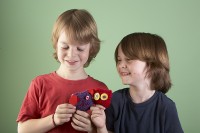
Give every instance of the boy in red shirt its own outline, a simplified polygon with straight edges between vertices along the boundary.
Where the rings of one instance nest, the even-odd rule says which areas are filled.
[[[76,110],[76,107],[68,103],[70,97],[72,93],[80,92],[89,89],[93,88],[97,88],[108,89],[105,84],[95,79],[90,76],[85,72],[84,68],[88,66],[92,60],[96,56],[99,51],[100,47],[100,41],[98,37],[96,24],[93,18],[90,13],[85,10],[71,9],[61,14],[58,18],[54,26],[53,31],[52,38],[54,50],[54,57],[60,64],[59,68],[55,72],[38,76],[34,79],[32,81],[25,97],[20,111],[17,119],[18,125],[18,132],[37,132],[62,133],[66,132],[71,133],[87,132],[90,133],[95,132],[95,128],[92,123],[90,119],[90,115],[84,111]]]

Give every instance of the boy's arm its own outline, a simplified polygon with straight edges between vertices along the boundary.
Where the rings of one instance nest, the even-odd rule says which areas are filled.
[[[46,132],[52,129],[53,128],[54,128],[53,122],[52,119],[52,115],[49,115],[49,116],[39,119],[32,119],[22,122],[18,122],[18,133],[35,133],[35,132],[39,133]]]
[[[55,126],[64,124],[65,122],[69,122],[72,116],[72,114],[76,111],[74,106],[70,104],[62,104],[58,105],[55,112],[54,116],[53,118],[53,114],[50,115],[46,117],[37,119],[30,119],[26,121],[22,122],[18,122],[18,133],[43,133],[48,131],[54,128]]]
[[[97,128],[97,133],[114,133],[112,132],[107,130],[106,126],[100,129]]]
[[[106,126],[102,127],[104,128],[97,128],[97,133],[110,133],[109,130],[108,132]]]
[[[105,111],[104,113],[105,108],[104,107],[100,105],[96,105],[95,107],[91,107],[90,109],[92,112],[91,119],[93,123],[96,127],[97,129],[97,133],[114,133],[107,130],[105,122],[106,118]]]

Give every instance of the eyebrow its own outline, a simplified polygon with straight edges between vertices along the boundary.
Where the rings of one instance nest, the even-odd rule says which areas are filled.
[[[62,44],[64,44],[68,45],[68,43],[64,41],[61,41]]]

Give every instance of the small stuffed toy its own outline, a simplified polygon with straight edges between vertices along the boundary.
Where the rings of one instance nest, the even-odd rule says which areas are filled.
[[[79,92],[71,95],[70,100],[69,98],[69,103],[75,106],[76,106],[77,110],[79,110],[86,111],[90,109],[90,107],[96,104],[98,104],[104,106],[105,108],[109,107],[111,100],[112,95],[112,91],[111,90],[103,89],[89,89],[91,90],[87,90],[83,92]]]
[[[69,98],[69,103],[77,107],[75,108],[78,110],[86,111],[89,110],[89,109],[94,103],[92,99],[92,97],[91,93],[87,92],[89,91],[85,91],[83,92],[79,92],[71,95],[70,100]]]
[[[94,104],[98,104],[104,106],[106,108],[108,108],[110,106],[112,95],[112,91],[111,90],[103,89],[94,89],[93,92],[94,90],[93,94],[93,98]]]

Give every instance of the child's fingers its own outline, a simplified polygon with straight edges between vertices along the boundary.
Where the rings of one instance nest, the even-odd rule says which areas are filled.
[[[95,106],[97,107],[104,110],[107,109],[103,106],[98,104]]]
[[[71,104],[65,103],[63,104],[61,104],[56,107],[61,109],[63,108],[74,109],[77,108]]]
[[[55,112],[59,114],[71,114],[75,112],[76,110],[75,106],[74,106],[70,104],[62,104],[58,105]]]
[[[77,114],[83,117],[88,118],[89,118],[90,115],[88,115],[90,114],[84,111],[78,110],[76,110],[76,114]]]
[[[100,110],[98,109],[102,110],[106,110],[104,109],[106,108],[101,105],[95,105],[97,106],[92,106],[91,105],[90,110],[94,111],[92,110]]]

